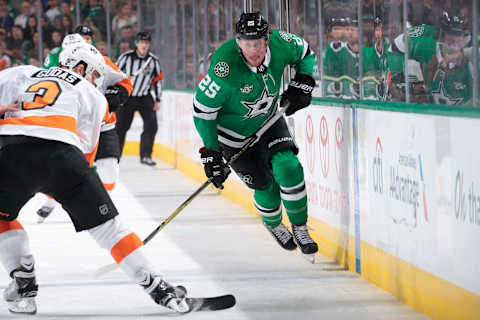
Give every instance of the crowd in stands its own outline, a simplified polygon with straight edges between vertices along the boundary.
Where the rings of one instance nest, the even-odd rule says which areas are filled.
[[[357,0],[326,0],[322,1],[290,0],[290,32],[304,36],[317,56],[316,71],[317,86],[314,96],[348,99],[365,99],[385,101],[406,101],[408,94],[409,102],[460,105],[472,105],[474,73],[478,73],[478,66],[473,66],[472,45],[472,0],[408,0],[408,52],[410,59],[407,65],[408,75],[404,75],[404,58],[402,0],[362,0],[362,21],[358,20]],[[0,69],[19,64],[42,65],[39,55],[41,46],[43,59],[54,48],[59,46],[64,36],[69,33],[79,24],[88,25],[94,32],[95,44],[102,54],[107,55],[107,16],[110,16],[110,56],[114,61],[122,53],[134,48],[134,37],[140,24],[154,35],[153,39],[159,41],[156,54],[160,57],[167,87],[194,88],[209,67],[209,58],[220,45],[234,35],[234,26],[228,25],[242,12],[242,1],[233,1],[228,10],[228,0],[187,0],[183,1],[165,0],[141,0],[142,8],[137,8],[137,0],[109,0],[110,15],[106,11],[107,0],[80,0],[80,8],[75,8],[76,0],[41,0],[41,15],[37,14],[38,0],[0,0]],[[262,11],[273,29],[280,23],[278,0],[253,1],[255,10]],[[37,24],[40,23],[42,32],[38,34]],[[360,40],[360,21],[363,35]],[[139,22],[137,13],[143,16]],[[158,29],[161,35],[154,36]]]
[[[106,36],[107,32],[107,18],[103,0],[80,0],[80,8],[75,7],[77,0],[41,0],[41,15],[38,14],[38,0],[0,0],[0,70],[16,65],[27,64],[38,66],[42,65],[40,51],[43,59],[48,56],[49,52],[56,47],[60,46],[64,36],[72,32],[76,25],[83,24],[88,25],[95,33],[96,46],[103,54],[107,54]],[[111,53],[114,58],[134,47],[134,36],[137,31],[137,18],[135,8],[136,0],[110,0],[112,35],[112,47],[115,51]],[[41,34],[38,33],[38,19],[40,15]]]

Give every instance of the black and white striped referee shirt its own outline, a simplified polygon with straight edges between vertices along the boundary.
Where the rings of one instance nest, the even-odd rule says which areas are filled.
[[[155,55],[150,52],[144,57],[137,55],[136,50],[129,50],[118,57],[117,64],[120,70],[129,76],[133,85],[133,90],[131,96],[138,97],[142,97],[150,94],[150,89],[153,85],[156,97],[156,101],[160,101],[162,93],[162,84],[163,74],[161,70],[159,59]]]

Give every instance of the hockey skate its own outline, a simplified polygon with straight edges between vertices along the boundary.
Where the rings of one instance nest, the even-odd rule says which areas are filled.
[[[264,224],[267,229],[272,235],[281,247],[287,250],[293,250],[297,248],[297,246],[294,241],[292,234],[287,228],[286,226],[281,223],[278,226],[274,227]]]
[[[190,307],[186,300],[186,289],[182,286],[173,286],[163,280],[161,276],[141,270],[137,276],[139,280],[137,283],[144,288],[144,289],[156,303],[163,306],[180,313],[185,313],[190,311]]]
[[[315,263],[315,254],[318,250],[318,246],[315,242],[310,236],[308,232],[309,227],[305,224],[296,225],[292,224],[292,229],[294,241],[298,246],[300,248],[301,252],[305,259],[312,263]]]
[[[40,224],[44,222],[47,217],[53,212],[54,208],[52,207],[46,206],[42,206],[37,212],[38,217],[37,222],[38,223]]]
[[[37,310],[35,299],[38,289],[34,271],[34,263],[33,256],[29,255],[21,258],[21,265],[16,270],[12,271],[11,276],[13,279],[7,288],[3,291],[4,300],[7,302],[8,308],[11,313],[26,314],[35,314]]]

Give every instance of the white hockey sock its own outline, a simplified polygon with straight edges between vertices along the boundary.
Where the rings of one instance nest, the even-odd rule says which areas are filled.
[[[153,269],[142,250],[143,244],[136,234],[131,231],[129,227],[125,227],[118,216],[98,226],[88,230],[90,234],[102,248],[109,250],[121,269],[134,281],[136,273],[140,270],[152,271]]]
[[[20,266],[20,261],[22,256],[31,255],[28,236],[26,232],[18,221],[16,220],[10,222],[4,221],[0,221],[0,260],[6,272],[10,273],[13,270]]]

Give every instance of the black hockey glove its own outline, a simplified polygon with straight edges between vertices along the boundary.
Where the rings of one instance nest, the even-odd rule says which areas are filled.
[[[205,173],[208,179],[212,178],[211,182],[212,182],[214,186],[220,189],[223,189],[223,183],[227,178],[231,171],[224,160],[221,150],[209,149],[204,147],[199,150],[201,157],[201,161],[204,166]]]
[[[109,105],[109,110],[110,112],[114,112],[126,102],[128,98],[128,93],[127,91],[123,86],[119,85],[114,85],[108,87],[105,92],[105,96]]]
[[[297,73],[290,83],[288,87],[284,92],[281,99],[280,105],[284,106],[287,100],[289,104],[285,112],[286,115],[289,116],[301,109],[306,107],[310,104],[312,97],[312,92],[315,85],[315,80],[310,75]]]

